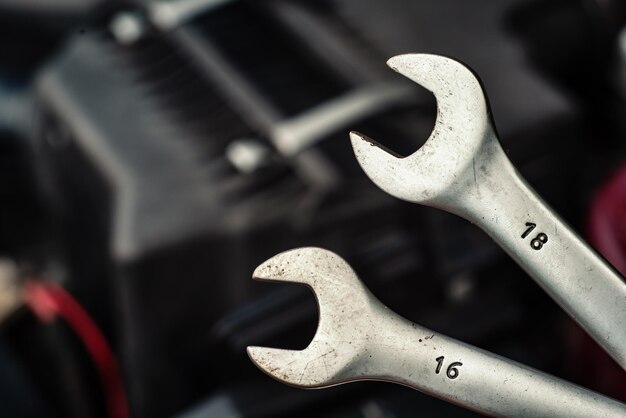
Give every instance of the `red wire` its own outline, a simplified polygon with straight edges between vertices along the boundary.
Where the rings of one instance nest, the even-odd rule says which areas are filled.
[[[590,211],[588,227],[588,233],[590,241],[617,270],[626,276],[626,166],[624,164],[602,188],[594,200]]]
[[[129,409],[122,377],[115,357],[103,334],[90,316],[71,294],[59,285],[50,282],[38,281],[30,281],[24,288],[24,300],[40,320],[45,323],[52,323],[57,316],[65,320],[79,337],[97,368],[105,396],[108,414],[109,418],[129,418]]]

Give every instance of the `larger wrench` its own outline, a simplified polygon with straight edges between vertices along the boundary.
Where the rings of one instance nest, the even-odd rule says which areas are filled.
[[[437,100],[438,113],[433,131],[425,144],[413,154],[403,158],[391,152],[364,135],[352,131],[351,140],[357,160],[364,171],[378,187],[397,198],[446,210],[475,223],[491,236],[549,295],[601,345],[622,368],[626,369],[626,284],[623,278],[587,245],[528,185],[509,161],[498,141],[487,101],[478,78],[464,65],[450,58],[425,54],[410,54],[393,57],[387,62],[390,67],[431,91]]]
[[[363,284],[349,265],[339,256],[329,251],[318,248],[302,248],[282,253],[266,261],[255,270],[253,277],[258,280],[299,283],[310,287],[315,295],[319,310],[319,323],[314,337],[306,349],[300,351],[260,347],[248,347],[248,355],[258,367],[281,382],[302,388],[321,388],[361,380],[380,380],[402,384],[459,405],[485,414],[502,416],[581,417],[622,417],[626,415],[626,405],[547,374],[437,333],[402,318],[383,305]]]

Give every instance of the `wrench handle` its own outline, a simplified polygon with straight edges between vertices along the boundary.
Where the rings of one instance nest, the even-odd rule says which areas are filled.
[[[483,153],[482,160],[476,161],[475,184],[464,187],[462,211],[457,208],[454,212],[479,226],[489,235],[622,367],[626,370],[626,281],[557,215],[525,181],[509,161],[496,139],[487,143],[491,150]]]
[[[402,384],[458,405],[489,415],[501,416],[582,417],[623,417],[626,413],[626,405],[612,399],[532,368],[415,325],[402,318],[396,316],[387,322],[388,337],[381,343],[372,348],[372,366],[378,379]]]

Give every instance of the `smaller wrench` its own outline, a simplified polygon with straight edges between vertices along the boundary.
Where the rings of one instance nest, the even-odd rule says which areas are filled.
[[[511,164],[499,143],[490,113],[488,103],[478,78],[464,65],[450,58],[426,54],[409,54],[393,57],[387,62],[390,67],[432,92],[437,100],[437,118],[431,135],[422,147],[408,157],[399,157],[365,136],[352,132],[350,136],[356,157],[363,170],[378,187],[397,198],[442,209],[460,216],[481,227],[576,321],[594,338],[621,367],[626,369],[626,282],[571,229],[530,187]]]
[[[252,276],[257,280],[298,283],[308,286],[315,295],[319,311],[318,329],[308,347],[301,351],[259,347],[247,347],[248,355],[261,370],[283,383],[304,388],[322,388],[355,381],[370,380],[387,381],[404,385],[464,407],[489,415],[510,416],[573,417],[622,417],[626,415],[626,405],[614,400],[526,366],[434,332],[404,319],[385,306],[366,288],[346,261],[332,252],[318,248],[300,248],[276,255],[259,266]]]

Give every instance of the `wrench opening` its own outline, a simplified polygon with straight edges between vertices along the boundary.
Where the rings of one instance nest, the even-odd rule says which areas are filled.
[[[476,164],[475,157],[486,144],[497,143],[488,103],[478,77],[467,67],[455,60],[445,57],[426,54],[407,54],[393,57],[387,63],[391,68],[430,91],[435,97],[437,104],[437,116],[432,132],[422,147],[406,157],[402,157],[370,138],[356,132],[350,132],[351,141],[357,160],[362,168],[375,184],[386,192],[401,199],[418,203],[436,201],[438,197],[447,194],[453,185],[466,177],[458,174],[473,171]]]
[[[267,374],[284,383],[294,386],[310,388],[319,388],[337,385],[350,380],[344,377],[346,366],[353,364],[362,351],[366,338],[359,332],[362,328],[353,326],[355,322],[367,321],[371,314],[368,308],[373,297],[361,283],[356,274],[344,259],[331,252],[320,248],[309,247],[292,250],[276,255],[260,265],[253,273],[253,279],[262,281],[289,282],[304,285],[310,288],[315,296],[318,308],[318,325],[314,337],[304,350],[290,350],[252,346],[247,348],[247,352],[254,364]]]

